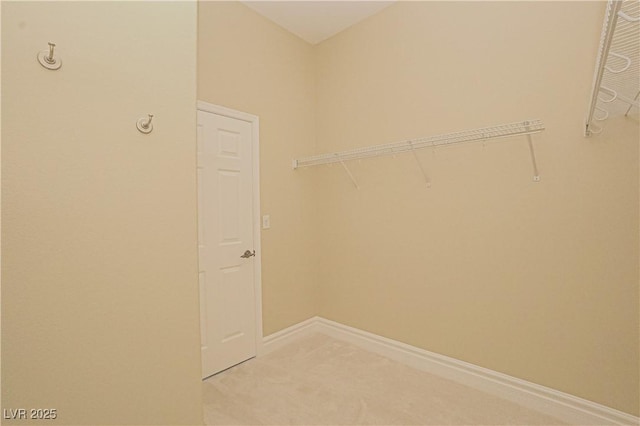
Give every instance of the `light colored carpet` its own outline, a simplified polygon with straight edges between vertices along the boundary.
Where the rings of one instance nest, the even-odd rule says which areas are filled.
[[[558,425],[563,423],[543,414],[459,384],[406,366],[397,362],[321,334],[314,334],[294,342],[270,354],[250,360],[204,381],[204,415],[206,425]]]

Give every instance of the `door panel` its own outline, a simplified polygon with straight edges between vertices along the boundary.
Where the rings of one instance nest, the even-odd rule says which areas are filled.
[[[198,151],[199,251],[201,308],[202,360],[203,377],[207,377],[248,359],[256,355],[256,299],[254,281],[255,257],[241,258],[242,253],[254,247],[252,202],[253,198],[252,139],[252,123],[198,110]]]

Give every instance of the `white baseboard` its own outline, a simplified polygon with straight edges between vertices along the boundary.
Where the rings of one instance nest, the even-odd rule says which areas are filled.
[[[258,355],[264,355],[270,353],[291,342],[304,336],[315,332],[319,332],[318,326],[319,317],[313,317],[306,320],[264,337],[261,349]]]
[[[264,338],[262,354],[268,353],[279,348],[296,339],[315,332],[322,333],[358,346],[370,351],[403,363],[417,369],[446,378],[519,404],[525,407],[545,413],[567,423],[579,425],[640,425],[640,418],[575,396],[491,370],[428,351],[319,317],[314,317]]]

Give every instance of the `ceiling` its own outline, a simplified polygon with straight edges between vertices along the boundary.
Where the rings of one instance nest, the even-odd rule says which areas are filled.
[[[317,44],[389,6],[396,0],[384,1],[369,1],[365,0],[351,1],[332,1],[328,0],[322,1],[315,0],[305,1],[243,1],[244,4],[263,16],[308,42],[312,44]]]

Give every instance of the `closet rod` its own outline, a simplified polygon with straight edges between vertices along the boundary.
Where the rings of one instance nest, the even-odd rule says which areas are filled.
[[[293,169],[312,166],[335,163],[365,158],[369,158],[386,155],[392,155],[417,149],[441,146],[469,142],[475,142],[521,135],[528,135],[541,132],[545,129],[541,121],[536,119],[459,132],[397,142],[343,151],[312,156],[293,160]]]

